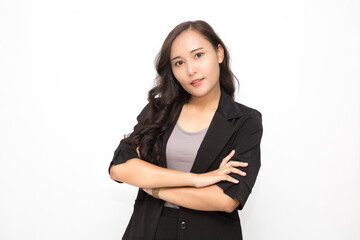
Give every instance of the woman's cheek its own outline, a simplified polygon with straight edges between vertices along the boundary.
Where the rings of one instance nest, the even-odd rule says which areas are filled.
[[[184,87],[183,85],[186,83],[182,80],[184,78],[182,73],[180,72],[182,71],[173,71],[173,73],[177,81]]]

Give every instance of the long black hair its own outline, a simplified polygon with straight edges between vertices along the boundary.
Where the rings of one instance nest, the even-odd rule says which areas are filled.
[[[131,144],[135,147],[139,147],[140,154],[142,159],[157,165],[164,166],[164,159],[162,159],[162,137],[164,132],[173,124],[182,105],[190,99],[190,94],[184,90],[175,77],[172,71],[170,59],[171,48],[174,41],[183,31],[190,29],[198,32],[204,36],[213,46],[217,50],[219,44],[224,48],[224,57],[222,63],[220,63],[220,85],[223,90],[233,98],[235,89],[234,82],[235,77],[230,68],[230,63],[229,54],[224,44],[214,31],[210,25],[204,21],[199,20],[197,21],[190,21],[184,22],[176,26],[169,34],[165,40],[160,51],[157,56],[155,63],[157,72],[156,83],[154,87],[148,92],[148,109],[144,118],[141,119],[140,126],[132,133],[130,137],[125,138],[125,141]]]

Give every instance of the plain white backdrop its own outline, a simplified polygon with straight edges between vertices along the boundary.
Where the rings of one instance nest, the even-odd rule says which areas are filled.
[[[155,76],[154,60],[168,32],[181,21],[202,19],[210,23],[228,47],[232,59],[231,66],[241,85],[236,100],[263,113],[262,167],[258,179],[245,207],[240,213],[245,240],[295,240],[299,239],[360,240],[360,2],[355,0],[255,1],[117,1],[113,0],[91,1],[0,0],[0,240],[29,239],[33,240],[120,239],[129,220],[137,188],[109,180],[107,170],[114,151],[124,134],[131,132],[137,116],[146,103],[147,91],[152,87]]]

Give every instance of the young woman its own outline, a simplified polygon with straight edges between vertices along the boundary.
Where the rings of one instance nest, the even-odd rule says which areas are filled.
[[[242,209],[254,185],[260,166],[260,143],[262,135],[262,122],[260,112],[234,101],[234,76],[229,66],[229,55],[224,44],[209,25],[203,21],[190,21],[179,24],[168,35],[157,58],[156,67],[158,75],[156,86],[149,91],[148,103],[137,118],[138,122],[132,134],[120,142],[109,168],[111,179],[140,187],[135,201],[133,214],[122,239],[192,239],[221,240],[242,239],[241,227],[237,210]]]

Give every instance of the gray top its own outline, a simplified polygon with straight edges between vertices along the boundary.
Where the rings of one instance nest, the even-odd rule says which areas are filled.
[[[166,149],[167,168],[186,172],[190,172],[196,157],[199,148],[208,128],[203,129],[197,132],[188,132],[182,129],[177,122],[170,136],[167,144]],[[176,208],[180,208],[176,205],[168,202],[165,202],[164,206],[169,207]]]

